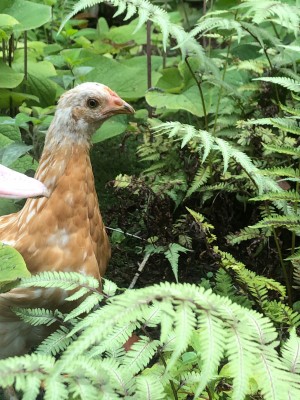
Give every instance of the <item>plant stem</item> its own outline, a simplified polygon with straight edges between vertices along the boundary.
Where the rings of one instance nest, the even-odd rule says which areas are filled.
[[[24,31],[24,81],[25,79],[24,92],[26,93],[27,86],[28,74],[28,48],[27,35],[27,31]]]
[[[213,130],[212,134],[215,135],[216,131],[218,116],[221,99],[222,98],[223,86],[221,86],[220,89],[218,98],[217,105],[215,113],[215,118]],[[227,71],[228,62],[229,54],[231,46],[232,41],[232,37],[231,35],[227,49],[226,59],[222,76],[222,82],[224,82],[226,73]]]
[[[293,255],[295,251],[296,241],[296,234],[294,230],[292,233],[291,255],[292,253]],[[296,193],[299,193],[300,188],[300,184],[298,180],[296,183]],[[296,201],[294,205],[294,211],[296,215],[296,212],[297,214],[298,204]],[[300,175],[300,162],[299,160],[298,167],[298,178]]]
[[[191,67],[191,66],[188,60],[188,57],[186,57],[185,60],[186,63],[189,69],[189,70],[195,81],[199,90],[200,95],[202,104],[204,117],[205,125],[205,129],[207,132],[208,128],[208,120],[206,108],[204,99],[203,92],[201,87],[201,83],[197,78]]]
[[[292,304],[292,290],[291,283],[290,281],[288,272],[282,256],[282,253],[277,234],[276,230],[273,226],[272,230],[275,243],[277,250],[280,263],[284,277],[284,278],[286,285],[287,290],[288,302],[289,306],[293,305]]]
[[[152,72],[151,53],[151,27],[152,23],[151,20],[147,20],[147,40],[146,45],[147,65],[147,87],[149,90],[152,86]],[[148,117],[151,118],[152,118],[152,107],[150,106],[148,106]]]

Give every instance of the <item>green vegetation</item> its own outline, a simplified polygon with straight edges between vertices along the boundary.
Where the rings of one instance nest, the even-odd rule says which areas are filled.
[[[95,134],[92,158],[104,218],[111,233],[113,257],[102,295],[97,291],[98,281],[75,273],[49,273],[28,277],[21,257],[9,248],[1,249],[1,290],[7,290],[14,285],[78,289],[68,300],[84,299],[68,314],[42,309],[15,309],[18,316],[33,325],[54,324],[54,332],[30,355],[0,361],[0,387],[15,385],[22,399],[136,399],[283,400],[300,398],[299,288],[300,284],[300,208],[299,120],[300,116],[299,35],[300,9],[298,0],[212,0],[204,2],[149,2],[145,0],[113,0],[108,3],[100,0],[2,0],[0,6],[0,33],[2,41],[0,68],[0,163],[22,172],[36,169],[45,133],[53,115],[57,98],[66,90],[81,82],[98,81],[109,86],[136,108],[137,112],[131,119],[119,116],[109,121]],[[0,200],[1,215],[17,210],[21,204]],[[134,334],[140,336],[127,353],[122,345]],[[6,258],[18,268],[12,275]],[[82,9],[97,6],[95,14],[88,8],[81,14]],[[124,290],[129,284],[140,288]]]

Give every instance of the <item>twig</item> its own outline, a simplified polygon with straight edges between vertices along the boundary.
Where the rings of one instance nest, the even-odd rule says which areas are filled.
[[[136,238],[141,240],[145,240],[145,239],[139,236],[125,232],[120,229],[113,228],[109,227],[106,226],[106,229],[109,230],[124,234],[124,235]]]
[[[142,262],[137,264],[139,265],[139,267],[132,281],[129,286],[129,289],[133,289],[136,283],[144,268],[150,256],[150,254],[146,254]]]

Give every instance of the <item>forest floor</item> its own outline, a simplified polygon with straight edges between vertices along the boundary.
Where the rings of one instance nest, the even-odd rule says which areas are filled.
[[[144,167],[136,156],[138,141],[134,136],[130,136],[124,141],[117,137],[95,145],[92,149],[91,156],[94,171],[96,187],[98,193],[101,211],[112,245],[112,256],[106,276],[120,287],[125,288],[129,286],[144,258],[143,250],[146,244],[147,232],[142,232],[142,223],[139,224],[140,215],[143,211],[139,209],[139,199],[132,193],[124,194],[122,190],[113,187],[113,183],[117,175],[122,174],[134,175],[138,176]],[[235,195],[223,195],[221,192],[209,206],[200,211],[215,228],[214,233],[217,238],[216,245],[223,251],[231,253],[237,260],[242,262],[251,270],[259,274],[281,280],[280,270],[276,267],[278,258],[273,246],[265,245],[262,240],[245,242],[237,246],[229,245],[225,237],[229,233],[237,231],[243,227],[255,222],[255,208],[237,201]],[[192,252],[180,256],[179,263],[179,282],[186,282],[198,284],[208,279],[212,274],[218,270],[218,259],[204,240],[198,237],[194,239]],[[148,260],[135,286],[136,287],[143,287],[164,281],[175,282],[174,275],[167,259],[162,254],[152,255]],[[164,229],[168,226],[170,216],[166,214],[165,221],[160,217],[158,222],[163,236]],[[125,233],[125,237],[117,232],[111,229],[120,229]]]

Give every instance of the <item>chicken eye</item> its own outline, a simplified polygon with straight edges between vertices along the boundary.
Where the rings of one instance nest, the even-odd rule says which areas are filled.
[[[89,108],[93,109],[98,107],[99,106],[99,102],[95,99],[91,98],[89,100],[88,98],[87,104]]]

